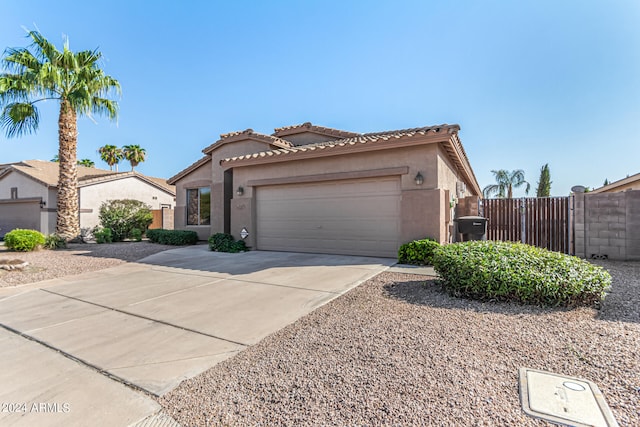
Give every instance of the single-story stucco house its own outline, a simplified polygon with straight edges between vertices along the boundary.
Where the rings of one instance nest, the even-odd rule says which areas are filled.
[[[621,192],[631,190],[640,190],[640,173],[638,173],[608,184],[599,188],[592,190],[591,193],[606,193]]]
[[[54,233],[56,224],[57,186],[59,170],[59,163],[39,160],[28,160],[20,162],[2,165],[0,169],[0,237],[15,228],[35,229],[45,234]],[[149,177],[136,172],[117,172],[78,165],[78,186],[80,210],[79,215],[81,229],[92,228],[99,225],[99,208],[104,201],[116,199],[135,199],[150,205],[152,209],[175,208],[175,187],[167,183],[165,179]]]
[[[458,198],[469,196],[479,197],[481,192],[458,135],[459,125],[442,125],[362,134],[303,123],[299,125],[278,128],[270,135],[255,132],[251,129],[221,135],[219,140],[203,150],[205,156],[167,181],[176,186],[175,229],[196,230],[202,240],[217,232],[231,233],[236,238],[243,237],[250,248],[266,250],[395,257],[400,244],[429,236],[441,242],[450,241],[453,232],[452,221],[453,206]]]

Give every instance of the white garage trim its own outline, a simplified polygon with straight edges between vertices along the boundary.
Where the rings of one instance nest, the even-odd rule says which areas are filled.
[[[268,250],[396,257],[399,244],[400,228],[400,203],[401,197],[399,176],[384,177],[256,187],[257,249]]]

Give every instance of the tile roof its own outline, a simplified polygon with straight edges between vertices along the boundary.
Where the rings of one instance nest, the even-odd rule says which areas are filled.
[[[47,186],[52,187],[56,187],[58,182],[59,174],[58,163],[54,162],[38,160],[28,160],[7,165],[1,172],[2,176],[14,170],[26,175]],[[78,174],[78,180],[99,176],[114,174],[116,172],[95,168],[91,168],[79,165],[77,166]]]
[[[0,172],[0,177],[9,173],[12,171],[16,171],[30,177],[44,185],[50,187],[57,187],[59,175],[59,164],[56,162],[37,160],[28,160],[6,165]],[[137,172],[117,172],[96,168],[87,167],[78,165],[78,183],[79,187],[105,181],[124,178],[131,176],[137,176],[142,179],[175,195],[175,188],[167,183],[164,179],[160,178],[148,177]]]
[[[206,154],[207,154],[226,143],[250,139],[257,140],[281,148],[285,148],[293,146],[292,143],[281,138],[272,135],[268,135],[253,131],[253,129],[247,129],[243,131],[236,131],[220,135],[220,139],[201,151]]]
[[[457,125],[451,125],[443,124],[443,125],[388,131],[359,134],[355,134],[356,136],[318,143],[266,151],[223,159],[220,163],[226,163],[244,160],[287,155],[296,153],[340,149],[341,147],[352,146],[371,143],[378,143],[405,138],[410,138],[419,135],[426,135],[430,132],[437,133],[446,131],[450,133],[456,132],[461,128]]]
[[[278,137],[310,131],[311,132],[319,133],[327,136],[331,136],[339,138],[345,138],[359,136],[360,134],[358,133],[320,126],[314,125],[310,122],[306,122],[302,124],[280,127],[274,129],[274,133],[272,135]]]
[[[121,172],[100,176],[89,176],[79,180],[78,187],[83,187],[99,183],[122,179],[130,177],[136,177],[166,192],[175,196],[176,193],[175,186],[168,183],[166,179],[147,176],[134,171],[129,171],[127,172]]]
[[[335,150],[337,155],[342,150],[351,147],[369,145],[373,146],[401,140],[409,140],[417,136],[426,136],[430,134],[443,134],[443,146],[455,166],[473,188],[476,194],[482,194],[463,147],[457,134],[460,129],[459,125],[442,124],[442,125],[412,128],[360,134],[350,137],[312,144],[296,146],[266,151],[228,158],[221,160],[221,164],[230,163],[232,167],[234,162],[257,160],[257,161],[280,158],[284,160],[290,156],[294,158],[298,156],[313,155]]]
[[[606,185],[590,191],[590,193],[600,193],[609,191],[621,186],[633,183],[640,180],[640,173],[635,174],[616,181],[610,183]]]

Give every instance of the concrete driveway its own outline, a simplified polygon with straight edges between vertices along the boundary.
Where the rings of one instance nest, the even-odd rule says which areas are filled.
[[[17,288],[0,289],[0,346],[3,368],[0,372],[0,425],[89,425],[128,426],[155,414],[161,409],[150,396],[159,396],[176,387],[182,380],[193,377],[287,325],[387,268],[396,261],[390,259],[258,251],[238,254],[213,253],[201,245],[161,252],[141,261],[81,275],[52,280]]]

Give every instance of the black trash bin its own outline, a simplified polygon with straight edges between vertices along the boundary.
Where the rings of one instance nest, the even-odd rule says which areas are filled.
[[[486,229],[487,219],[483,217],[477,216],[466,216],[457,218],[458,232],[462,234],[462,241],[481,240],[486,240]]]

